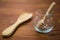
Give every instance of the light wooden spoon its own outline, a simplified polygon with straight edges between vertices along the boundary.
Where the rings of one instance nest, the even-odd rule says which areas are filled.
[[[11,35],[12,35],[12,34],[18,26],[20,24],[26,21],[32,17],[32,14],[30,13],[23,13],[23,14],[19,16],[17,21],[12,25],[6,29],[2,32],[2,35],[8,37]]]
[[[37,26],[42,25],[43,25],[44,21],[45,20],[47,15],[49,14],[56,3],[54,1],[49,7],[47,11],[42,20],[40,20],[37,24]]]

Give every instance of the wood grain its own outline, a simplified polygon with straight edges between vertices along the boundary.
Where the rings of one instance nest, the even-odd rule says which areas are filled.
[[[0,40],[60,40],[60,28],[59,25],[60,27],[60,22],[57,20],[60,20],[60,0],[4,0],[0,0]],[[54,14],[53,12],[54,16],[54,22],[55,26],[53,30],[54,31],[49,32],[51,33],[45,34],[44,34],[36,32],[35,28],[34,30],[33,22],[33,18],[34,20],[36,10],[42,9],[46,9],[50,6],[49,5],[54,1],[56,2],[56,6],[54,10]],[[30,13],[34,14],[31,20],[28,21],[19,26],[14,34],[15,35],[10,36],[12,37],[6,38],[2,37],[2,35],[1,34],[3,30],[11,25],[16,22],[17,19],[19,15],[23,13],[24,12],[32,12]]]

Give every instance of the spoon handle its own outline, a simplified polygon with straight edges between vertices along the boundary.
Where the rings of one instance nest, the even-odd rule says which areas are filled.
[[[54,1],[49,7],[44,17],[43,18],[43,22],[48,14],[49,14],[56,3]]]
[[[13,33],[20,23],[18,22],[15,23],[6,29],[2,32],[2,35],[7,37],[12,35]]]

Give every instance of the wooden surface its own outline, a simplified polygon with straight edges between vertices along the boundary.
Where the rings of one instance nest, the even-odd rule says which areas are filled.
[[[0,40],[60,40],[60,0],[4,0],[0,0]],[[54,14],[53,12],[54,16],[54,22],[55,26],[53,30],[54,31],[49,32],[51,33],[45,34],[44,34],[36,32],[35,28],[34,30],[33,22],[33,18],[34,20],[36,10],[41,9],[46,9],[50,6],[49,5],[54,1],[56,2],[56,6],[54,10]],[[6,38],[2,37],[1,32],[2,34],[2,31],[14,23],[15,23],[19,15],[23,13],[24,12],[31,12],[33,15],[32,19],[19,26],[14,34],[15,35],[10,36],[12,37]]]

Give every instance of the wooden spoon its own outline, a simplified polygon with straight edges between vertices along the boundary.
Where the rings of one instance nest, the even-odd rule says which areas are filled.
[[[19,16],[17,21],[12,25],[6,29],[2,32],[2,35],[8,37],[11,35],[12,35],[12,34],[18,26],[20,24],[26,21],[32,17],[32,14],[30,13],[23,13],[23,14]]]
[[[50,12],[56,3],[54,1],[49,7],[47,11],[42,20],[41,20],[37,23],[37,27],[38,26],[43,24],[45,19],[46,19],[46,17]]]

